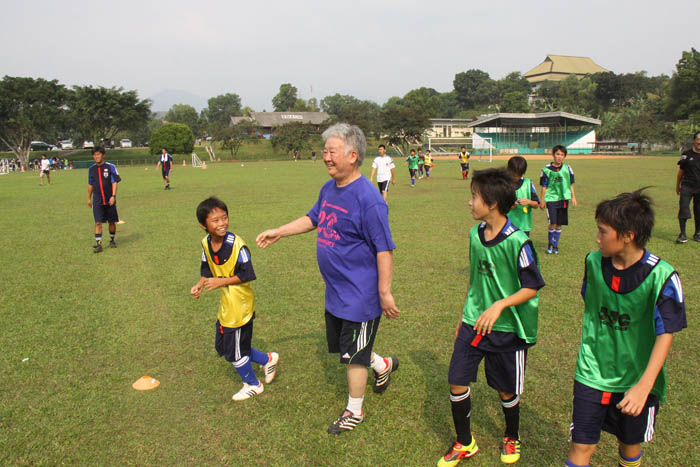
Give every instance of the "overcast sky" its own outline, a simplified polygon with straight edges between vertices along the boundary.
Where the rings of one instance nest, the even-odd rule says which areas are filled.
[[[646,70],[651,75],[672,74],[683,50],[700,49],[700,0],[635,1],[621,0],[562,1],[547,0],[509,1],[427,0],[281,1],[139,0],[106,1],[98,0],[0,0],[0,75],[54,78],[66,85],[91,85],[137,89],[141,97],[150,97],[166,90],[182,90],[206,98],[229,92],[240,94],[243,103],[258,111],[272,109],[271,100],[282,83],[291,82],[305,99],[339,93],[383,103],[390,97],[424,86],[443,92],[451,90],[454,74],[473,68],[483,69],[497,80],[513,70],[523,73],[540,63],[547,54],[587,56],[616,74]]]

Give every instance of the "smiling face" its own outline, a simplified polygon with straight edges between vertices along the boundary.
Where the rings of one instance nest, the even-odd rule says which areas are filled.
[[[223,210],[219,208],[214,208],[208,215],[206,221],[206,226],[202,226],[213,238],[223,238],[228,230],[229,222],[228,214]]]
[[[102,152],[96,151],[94,152],[93,153],[93,158],[95,161],[97,165],[101,165],[104,161],[104,155]]]
[[[353,150],[346,154],[346,144],[343,139],[336,137],[329,137],[325,144],[323,152],[323,159],[329,174],[339,185],[351,178],[356,166],[358,158],[357,152]]]

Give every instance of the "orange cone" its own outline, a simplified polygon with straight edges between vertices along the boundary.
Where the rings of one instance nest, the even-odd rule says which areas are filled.
[[[141,391],[154,389],[158,387],[160,383],[158,380],[149,376],[143,376],[133,383],[132,387],[137,390],[141,390]]]
[[[24,173],[25,171],[24,165],[21,165],[21,173]]]
[[[202,167],[200,168],[205,169],[207,168],[206,162],[202,162]]]
[[[183,158],[182,165],[183,167],[186,166],[186,162]]]

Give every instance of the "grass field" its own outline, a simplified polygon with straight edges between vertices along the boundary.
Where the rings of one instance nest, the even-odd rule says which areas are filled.
[[[385,395],[366,394],[364,424],[339,437],[326,434],[326,428],[346,404],[345,368],[326,352],[323,319],[323,282],[316,266],[314,233],[285,239],[263,251],[253,245],[257,233],[305,214],[315,201],[321,184],[328,179],[323,163],[262,162],[210,164],[208,170],[174,167],[171,192],[164,191],[159,172],[141,167],[123,167],[117,208],[125,224],[118,226],[118,248],[93,255],[92,214],[86,203],[87,170],[52,173],[52,185],[40,187],[35,173],[0,176],[0,330],[0,465],[433,465],[454,438],[446,380],[455,327],[461,313],[468,276],[467,230],[474,224],[468,210],[469,188],[460,178],[457,161],[437,161],[433,178],[409,190],[407,169],[397,160],[398,181],[389,194],[390,224],[396,245],[393,294],[403,315],[397,321],[383,320],[375,347],[379,354],[397,356],[402,363]],[[522,466],[562,465],[566,455],[573,379],[583,306],[579,293],[585,253],[595,248],[594,207],[602,198],[649,184],[656,202],[657,224],[648,248],[675,266],[680,273],[686,296],[689,328],[677,335],[667,365],[669,380],[668,399],[659,414],[655,441],[645,447],[644,465],[700,466],[699,440],[700,412],[695,396],[700,366],[696,358],[700,336],[694,316],[700,296],[700,244],[675,245],[677,200],[673,190],[676,173],[675,157],[572,161],[579,207],[570,211],[570,225],[563,230],[559,256],[546,256],[546,216],[537,211],[533,236],[547,285],[541,293],[539,342],[529,354],[521,421]],[[209,195],[219,195],[229,206],[232,230],[248,241],[258,279],[253,283],[259,304],[253,344],[264,351],[275,350],[281,355],[279,378],[260,396],[240,404],[229,400],[242,384],[233,367],[215,354],[212,337],[219,292],[207,293],[198,301],[189,297],[189,289],[198,279],[202,232],[195,218],[195,205]],[[503,423],[498,396],[486,386],[482,372],[473,387],[472,428],[482,452],[462,465],[497,466]],[[616,465],[616,450],[612,437],[604,434],[594,465]],[[134,391],[130,384],[145,374],[162,381],[156,391]],[[544,161],[531,161],[528,175],[535,180]],[[477,169],[492,165],[472,163]]]

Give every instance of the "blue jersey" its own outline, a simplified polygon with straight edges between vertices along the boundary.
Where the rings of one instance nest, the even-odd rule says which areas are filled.
[[[322,187],[317,202],[307,214],[313,224],[317,229],[317,259],[320,271],[326,284],[325,303],[326,310],[334,316],[351,321],[362,322],[374,319],[380,316],[382,311],[379,299],[378,284],[377,253],[395,249],[388,223],[388,208],[381,195],[372,185],[366,177],[362,176],[345,187],[337,187],[334,180],[330,180]]]
[[[92,164],[89,168],[88,174],[89,176],[89,183],[93,188],[93,204],[97,204],[108,205],[110,197],[113,195],[112,190],[112,183],[117,183],[121,181],[117,168],[113,164],[106,162],[100,165]]]

